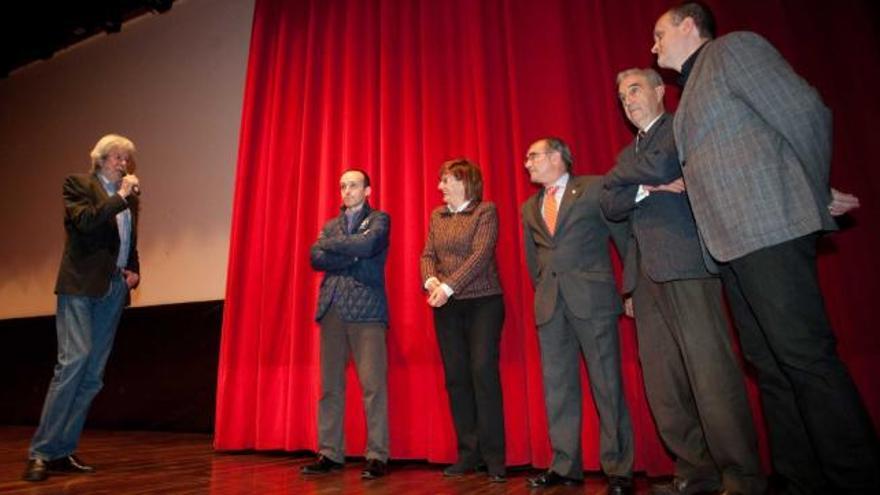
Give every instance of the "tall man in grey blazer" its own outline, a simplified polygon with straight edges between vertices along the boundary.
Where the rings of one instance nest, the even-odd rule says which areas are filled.
[[[831,114],[813,87],[800,77],[765,39],[751,32],[737,32],[715,39],[713,14],[700,3],[685,3],[664,13],[655,24],[653,51],[659,66],[680,72],[684,88],[674,123],[675,138],[692,209],[711,264],[718,263],[738,329],[745,357],[757,369],[775,470],[788,480],[788,490],[795,493],[876,493],[880,488],[877,437],[849,373],[837,355],[834,335],[827,317],[817,277],[816,244],[821,232],[836,229],[830,210],[831,191],[828,182],[831,152]]]
[[[570,176],[572,157],[569,147],[559,138],[544,138],[529,146],[525,164],[532,181],[544,187],[526,201],[522,208],[525,253],[530,276],[535,287],[534,308],[541,350],[545,398],[553,456],[549,471],[527,481],[534,488],[565,484],[581,484],[583,479],[581,436],[581,415],[580,354],[584,356],[590,377],[590,383],[600,422],[600,460],[603,470],[609,477],[609,494],[620,495],[632,492],[633,436],[630,419],[622,388],[617,320],[622,308],[613,275],[608,243],[611,233],[599,208],[599,197],[602,186],[601,176]],[[625,229],[616,228],[615,239],[621,252],[626,241]]]
[[[638,131],[636,139],[619,153],[615,167],[607,174],[600,203],[607,218],[614,221],[630,221],[632,235],[628,243],[624,272],[624,294],[631,294],[639,342],[639,352],[649,404],[663,442],[676,457],[675,478],[672,483],[654,486],[652,494],[690,494],[724,489],[731,493],[762,495],[767,487],[757,450],[757,439],[742,374],[731,346],[731,337],[722,301],[720,278],[708,272],[704,263],[695,224],[681,178],[681,170],[673,137],[673,116],[664,113],[665,86],[659,74],[652,69],[629,69],[617,75],[618,95],[626,115]]]

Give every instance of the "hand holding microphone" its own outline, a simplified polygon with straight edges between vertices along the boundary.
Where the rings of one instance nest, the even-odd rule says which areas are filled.
[[[131,194],[133,194],[138,197],[140,193],[139,182],[138,178],[133,174],[125,173],[122,178],[120,185],[119,191],[120,195],[124,198]]]

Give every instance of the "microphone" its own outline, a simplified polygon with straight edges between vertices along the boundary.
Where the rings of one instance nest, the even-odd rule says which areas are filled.
[[[140,194],[140,190],[139,185],[135,184],[136,185],[133,185],[131,190],[132,192],[135,196],[139,196]],[[123,172],[123,177],[134,174],[130,174],[127,170]]]

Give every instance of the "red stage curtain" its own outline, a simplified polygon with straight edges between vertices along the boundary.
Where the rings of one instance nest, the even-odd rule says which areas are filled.
[[[455,442],[429,310],[420,288],[418,260],[426,231],[429,210],[441,201],[436,188],[438,167],[447,158],[463,155],[477,160],[485,173],[485,197],[498,205],[500,232],[497,253],[507,309],[501,356],[509,464],[546,466],[550,458],[536,333],[533,325],[532,290],[523,261],[519,205],[534,192],[521,163],[528,144],[543,135],[560,135],[573,146],[577,174],[602,174],[612,166],[616,153],[633,138],[616,101],[615,75],[620,69],[650,65],[653,21],[670,4],[661,1],[395,0],[257,0],[243,110],[218,387],[215,446],[219,449],[314,449],[316,445],[316,405],[319,392],[318,328],[313,319],[320,274],[309,268],[309,248],[324,222],[339,211],[338,176],[345,167],[364,167],[373,178],[372,204],[392,216],[391,245],[387,273],[392,325],[388,331],[391,457],[450,462],[455,458]],[[880,292],[876,231],[878,176],[869,152],[869,130],[878,126],[878,40],[869,2],[739,1],[713,1],[722,31],[748,28],[766,35],[804,76],[819,88],[836,115],[834,184],[863,198],[854,227],[834,236],[819,266],[840,347],[876,421],[880,414],[878,339],[869,297]],[[671,464],[657,437],[644,396],[632,322],[621,321],[623,372],[637,440],[636,468],[653,473],[671,472]],[[347,453],[360,456],[366,442],[359,387],[350,368],[346,421]],[[585,467],[597,470],[597,421],[590,395],[584,388]]]

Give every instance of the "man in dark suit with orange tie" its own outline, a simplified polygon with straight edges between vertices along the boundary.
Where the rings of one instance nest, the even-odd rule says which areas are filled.
[[[550,468],[544,473],[527,481],[532,488],[583,483],[581,435],[581,410],[580,359],[582,354],[589,372],[591,390],[600,421],[600,460],[603,471],[609,478],[609,495],[632,494],[633,436],[627,404],[624,399],[620,365],[618,318],[622,308],[612,270],[608,241],[612,234],[598,206],[603,179],[598,176],[572,176],[570,172],[573,160],[570,149],[561,139],[549,137],[534,142],[527,152],[525,166],[533,182],[542,186],[541,190],[526,201],[522,208],[524,244],[529,273],[535,288],[534,305],[542,358],[545,399],[553,457]],[[621,252],[626,241],[626,233],[618,228],[613,232]]]

